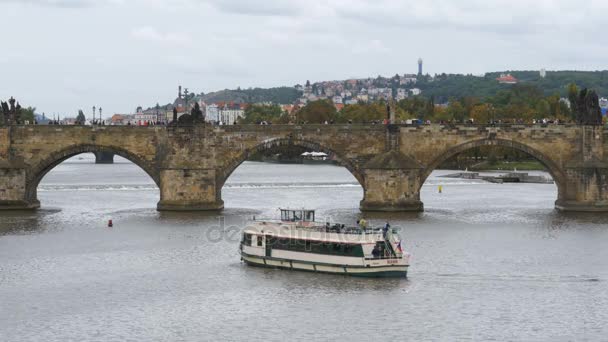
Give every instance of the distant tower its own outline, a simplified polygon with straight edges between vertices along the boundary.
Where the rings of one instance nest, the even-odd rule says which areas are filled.
[[[182,97],[182,88],[181,84],[178,88],[178,98],[181,99]]]
[[[418,63],[418,75],[422,75],[423,73],[423,62],[422,58],[419,58]]]
[[[545,78],[546,76],[546,71],[544,68],[540,70],[540,76],[541,78]]]

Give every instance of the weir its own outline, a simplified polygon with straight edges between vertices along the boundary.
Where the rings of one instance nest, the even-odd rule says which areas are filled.
[[[446,160],[461,152],[480,146],[503,146],[526,152],[541,162],[551,174],[558,188],[557,209],[569,211],[608,211],[608,131],[600,126],[560,125],[501,125],[497,126],[437,125],[420,126],[378,125],[299,125],[169,126],[138,127],[134,126],[0,126],[0,209],[8,210],[37,208],[40,204],[37,197],[38,183],[47,172],[66,159],[81,153],[95,153],[97,161],[116,154],[130,160],[148,173],[160,189],[159,210],[221,210],[224,206],[221,193],[223,185],[232,172],[249,157],[260,152],[292,149],[325,152],[352,173],[365,190],[360,209],[370,211],[422,211],[424,206],[420,199],[421,186],[433,170]]]

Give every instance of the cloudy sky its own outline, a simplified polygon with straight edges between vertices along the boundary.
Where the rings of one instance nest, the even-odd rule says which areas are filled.
[[[487,71],[545,68],[549,70],[567,69],[588,70],[606,69],[608,50],[605,37],[608,24],[608,0],[571,1],[551,0],[270,0],[0,0],[0,99],[15,96],[22,104],[36,106],[39,112],[73,114],[81,107],[89,114],[93,105],[102,106],[106,115],[133,111],[136,106],[170,102],[176,97],[179,83],[197,92],[240,87],[292,85],[303,82],[415,72],[418,56],[425,59],[425,73],[468,73],[481,74]]]

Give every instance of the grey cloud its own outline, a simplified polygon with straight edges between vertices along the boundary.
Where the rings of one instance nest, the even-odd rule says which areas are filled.
[[[83,8],[96,6],[110,4],[119,4],[123,2],[122,0],[0,0],[0,4],[5,3],[10,3],[26,5],[32,5],[52,7],[65,8]]]
[[[246,1],[240,0],[204,0],[203,2],[207,3],[224,12],[243,15],[264,16],[294,16],[300,14],[302,11],[301,1],[267,0],[250,0]]]

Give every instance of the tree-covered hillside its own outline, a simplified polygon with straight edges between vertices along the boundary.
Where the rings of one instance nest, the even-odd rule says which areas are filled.
[[[268,89],[260,88],[241,89],[231,90],[225,90],[209,93],[202,96],[203,100],[208,103],[226,102],[249,103],[254,103],[271,102],[277,104],[287,104],[295,102],[303,93],[292,87],[277,87]]]
[[[597,71],[593,72],[581,71],[548,71],[545,78],[541,78],[538,71],[507,71],[487,73],[484,77],[468,75],[440,74],[433,78],[427,77],[420,77],[416,87],[420,88],[425,97],[434,97],[436,103],[445,103],[451,98],[474,97],[482,99],[495,96],[502,90],[510,89],[513,85],[505,84],[500,84],[495,80],[503,73],[508,73],[518,79],[521,84],[534,86],[543,91],[546,96],[557,94],[563,97],[567,96],[569,84],[574,83],[580,88],[586,88],[595,89],[600,96],[608,96],[608,71]]]
[[[365,87],[368,91],[373,87],[377,88],[392,89],[395,97],[398,88],[419,88],[422,92],[422,96],[428,99],[432,99],[434,104],[445,104],[452,98],[460,99],[468,97],[483,101],[498,95],[513,88],[513,84],[500,84],[496,79],[502,74],[510,74],[519,80],[518,86],[531,87],[538,89],[546,96],[552,96],[567,97],[569,84],[575,84],[581,89],[587,88],[594,89],[600,97],[608,97],[608,71],[547,71],[545,78],[541,78],[539,71],[505,71],[501,72],[491,72],[481,76],[454,74],[442,74],[418,76],[416,83],[400,84],[399,75],[358,80],[354,85],[345,80],[341,81],[318,82],[311,84],[312,92],[319,96],[323,96],[322,92],[316,93],[317,89],[326,87],[328,83],[343,85],[341,89],[351,91],[354,97]],[[202,95],[202,99],[207,103],[229,102],[244,103],[259,103],[292,104],[303,95],[302,91],[289,86],[269,88],[227,89]],[[341,90],[337,90],[334,94],[340,94]],[[194,97],[193,92],[190,96]]]

